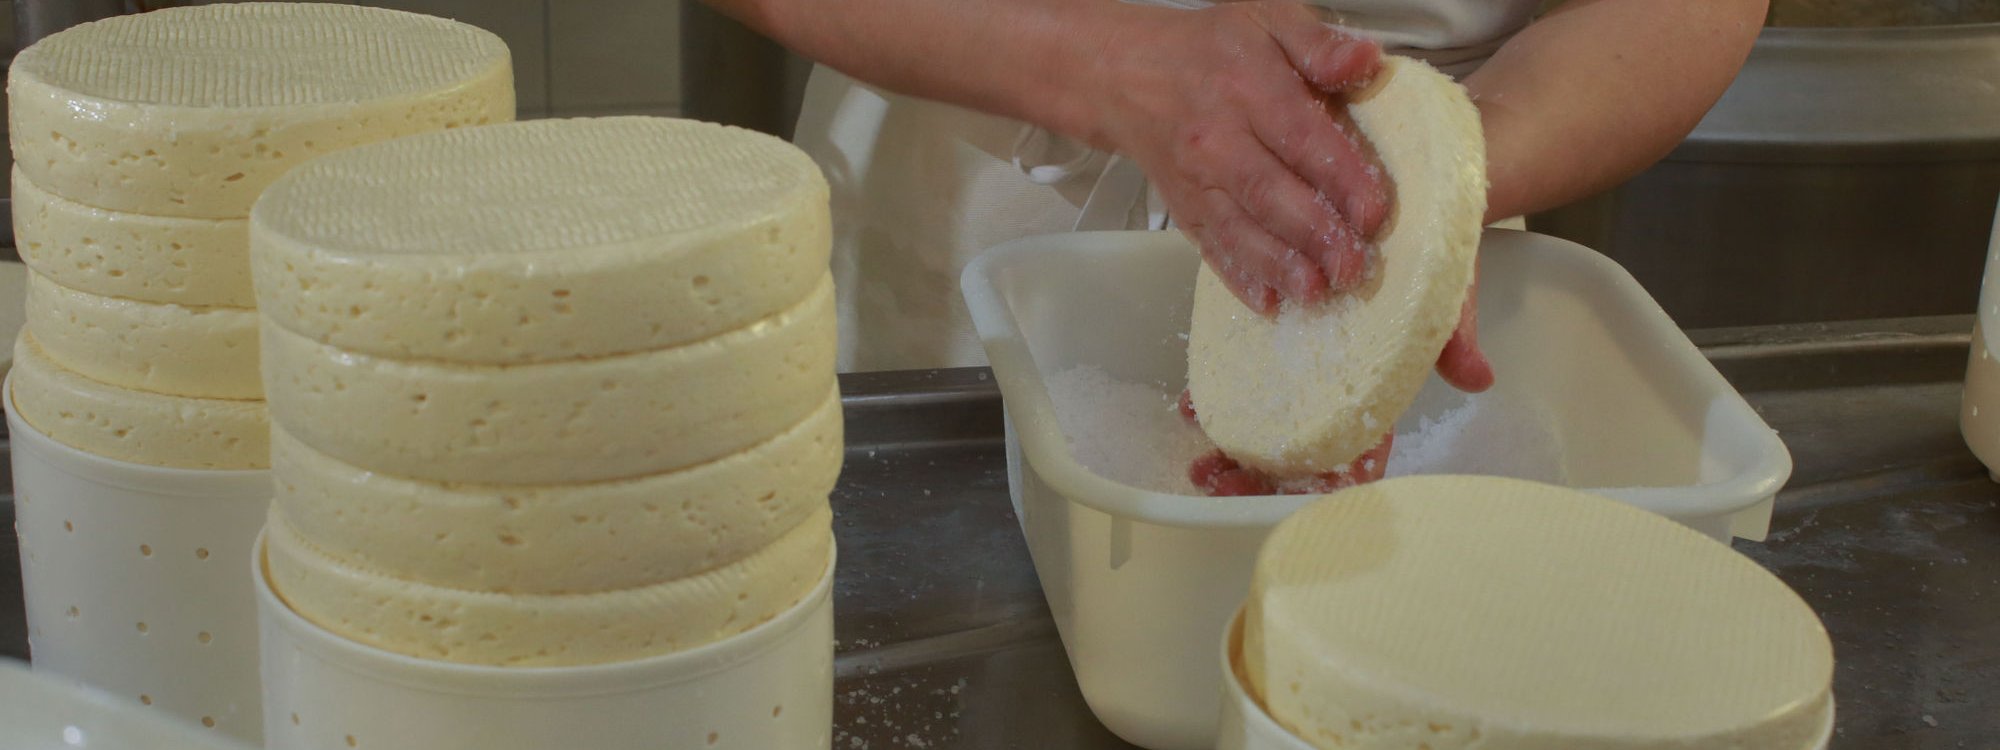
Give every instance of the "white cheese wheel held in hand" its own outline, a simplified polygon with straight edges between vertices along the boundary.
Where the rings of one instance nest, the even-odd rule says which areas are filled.
[[[1501,478],[1430,476],[1388,480],[1335,494],[1306,507],[1279,525],[1261,548],[1244,614],[1240,664],[1245,686],[1276,721],[1305,742],[1326,750],[1548,750],[1815,750],[1831,729],[1833,655],[1828,637],[1811,608],[1774,575],[1732,549],[1663,517],[1576,490]]]
[[[1287,301],[1273,319],[1261,316],[1244,306],[1205,263],[1197,274],[1189,339],[1189,390],[1202,429],[1232,460],[1284,478],[1338,471],[1378,442],[1415,398],[1458,321],[1473,276],[1484,211],[1486,183],[1483,133],[1478,114],[1462,87],[1421,61],[1386,57],[1374,85],[1354,97],[1348,110],[1387,172],[1394,189],[1394,208],[1378,238],[1379,259],[1375,275],[1359,289],[1306,308]]]
[[[832,279],[821,269],[819,286],[807,297],[775,315],[722,334],[683,346],[589,359],[529,364],[469,364],[360,354],[311,340],[276,324],[263,326],[263,372],[272,418],[300,442],[344,462],[393,475],[439,481],[541,485],[616,480],[672,471],[736,453],[791,428],[820,406],[836,385],[833,361],[837,337]]]
[[[769,135],[707,123],[647,116],[537,121],[436,133],[350,150],[306,165],[278,182],[257,202],[252,219],[253,266],[261,309],[274,323],[308,338],[349,351],[391,357],[498,365],[583,359],[679,346],[713,338],[779,313],[809,296],[827,274],[830,249],[827,187],[815,164],[795,147]]]
[[[263,402],[170,396],[115,386],[79,375],[54,363],[28,331],[17,340],[10,380],[12,387],[10,406],[30,425],[52,439],[76,449],[117,460],[162,467],[223,470],[260,469],[268,467],[270,427]]]
[[[472,26],[419,14],[333,3],[226,3],[126,15],[72,27],[43,39],[15,56],[8,75],[10,137],[17,166],[46,191],[95,208],[160,216],[225,219],[246,217],[259,193],[288,170],[325,153],[420,132],[512,120],[515,106],[510,54],[498,36]]]
[[[81,375],[116,386],[160,394],[223,399],[259,399],[263,395],[259,367],[259,323],[255,310],[229,307],[198,307],[101,296],[66,288],[39,274],[31,274],[27,288],[26,323],[47,355],[58,364]]]

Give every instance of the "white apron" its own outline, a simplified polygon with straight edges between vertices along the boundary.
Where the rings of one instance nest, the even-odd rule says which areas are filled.
[[[808,82],[795,140],[823,168],[831,187],[834,244],[832,258],[839,319],[839,368],[844,372],[976,366],[986,362],[959,290],[959,273],[980,251],[1021,237],[1074,230],[1164,228],[1167,224],[1160,205],[1133,164],[1022,123],[953,106],[881,91],[820,65]],[[1336,9],[1341,27],[1374,38],[1396,53],[1424,58],[1454,76],[1468,72],[1529,21],[1540,0],[1321,0]],[[1144,0],[1152,4],[1201,8],[1203,0]]]

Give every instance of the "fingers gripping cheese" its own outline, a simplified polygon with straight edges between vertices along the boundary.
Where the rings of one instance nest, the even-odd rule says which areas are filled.
[[[1505,478],[1426,476],[1391,480],[1341,492],[1304,508],[1275,529],[1260,552],[1244,617],[1238,666],[1246,688],[1282,726],[1317,748],[1350,750],[1688,750],[1812,750],[1831,728],[1833,654],[1827,634],[1810,607],[1777,578],[1743,555],[1669,519],[1578,491]]]
[[[1389,56],[1371,89],[1350,104],[1350,112],[1395,185],[1395,208],[1379,238],[1380,268],[1368,286],[1317,307],[1302,309],[1288,303],[1275,318],[1265,318],[1243,306],[1205,263],[1197,276],[1189,342],[1189,391],[1204,431],[1231,459],[1283,477],[1335,471],[1375,445],[1413,400],[1457,322],[1472,276],[1485,206],[1484,142],[1478,114],[1461,86],[1422,62]]]

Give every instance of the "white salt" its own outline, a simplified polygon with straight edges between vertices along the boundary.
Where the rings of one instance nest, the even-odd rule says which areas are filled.
[[[1179,391],[1160,384],[1138,383],[1117,379],[1100,368],[1083,366],[1056,373],[1046,380],[1059,425],[1078,463],[1100,476],[1135,488],[1175,494],[1201,495],[1187,478],[1189,463],[1214,448],[1199,428],[1182,419],[1177,407]],[[1433,378],[1396,429],[1397,437],[1386,471],[1387,476],[1452,473],[1503,476],[1565,485],[1563,453],[1552,414],[1543,403],[1502,390],[1475,395],[1463,394]]]
[[[1481,394],[1464,394],[1434,379],[1420,394],[1416,404],[1398,425],[1396,443],[1385,475],[1462,474],[1498,476],[1566,485],[1568,476],[1552,413],[1538,401],[1500,389]]]
[[[1214,448],[1199,428],[1188,423],[1178,411],[1178,394],[1161,386],[1117,380],[1099,367],[1081,366],[1051,375],[1046,381],[1059,424],[1078,463],[1102,477],[1140,489],[1184,495],[1202,494],[1186,477],[1190,462]]]

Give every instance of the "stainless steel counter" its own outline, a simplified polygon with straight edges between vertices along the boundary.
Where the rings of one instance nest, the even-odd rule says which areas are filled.
[[[1958,439],[1956,416],[1970,317],[1706,331],[1694,337],[1789,443],[1798,468],[1781,498],[1771,540],[1737,546],[1786,579],[1821,613],[1838,649],[1836,750],[1990,748],[2000,744],[2000,640],[2000,575],[2000,492]],[[836,748],[1103,749],[1128,748],[1100,726],[1081,702],[1007,500],[998,393],[984,370],[858,375],[844,380],[851,449],[835,503],[842,562],[837,582]],[[25,655],[12,536],[0,543],[0,654]],[[1206,653],[1160,658],[1212,658]]]

